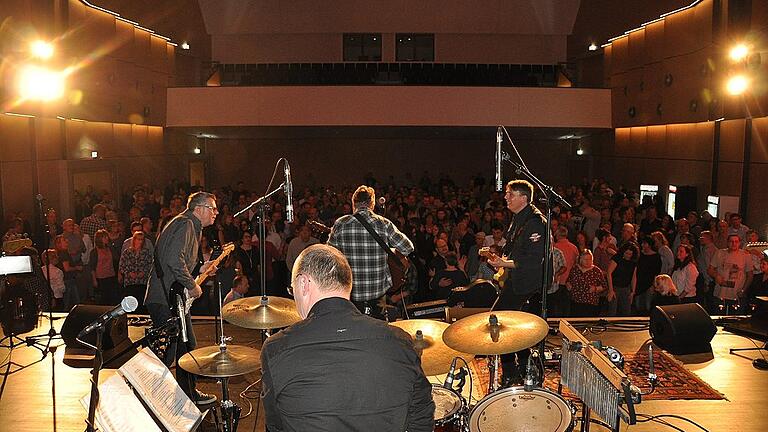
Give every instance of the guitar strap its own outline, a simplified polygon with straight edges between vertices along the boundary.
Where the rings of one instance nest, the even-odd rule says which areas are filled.
[[[374,229],[367,220],[364,219],[363,216],[358,213],[354,213],[353,215],[366,229],[377,242],[384,251],[391,257],[396,257],[395,255],[381,237]],[[402,267],[398,259],[396,262]]]
[[[509,240],[505,246],[505,251],[510,251],[519,239],[520,235],[528,222],[533,219],[535,215],[535,211],[531,211],[528,215],[522,222],[519,226],[517,225],[514,226],[515,229],[512,236],[509,239]],[[532,210],[536,209],[532,207]],[[507,253],[504,254],[507,255]]]

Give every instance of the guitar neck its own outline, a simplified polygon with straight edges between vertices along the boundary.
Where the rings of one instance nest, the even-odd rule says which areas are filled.
[[[234,244],[227,244],[222,252],[217,258],[212,261],[210,266],[205,271],[200,274],[195,278],[195,283],[200,286],[210,275],[218,265],[222,261],[229,255],[234,248]]]

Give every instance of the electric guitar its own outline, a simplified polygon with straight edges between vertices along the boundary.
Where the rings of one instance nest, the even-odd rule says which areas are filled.
[[[188,297],[186,289],[180,282],[174,281],[169,290],[169,304],[174,304],[178,308],[178,312],[182,322],[184,322],[184,315],[189,312],[195,299]],[[235,248],[235,244],[231,242],[224,245],[219,256],[213,260],[206,270],[194,278],[197,285],[202,285],[205,281],[214,271],[217,267]]]
[[[509,275],[506,267],[498,267],[497,271],[492,278],[497,282],[498,282],[501,287],[503,287]],[[495,259],[499,258],[506,259],[506,257],[500,257],[491,251],[489,247],[484,247],[478,250],[478,255],[491,259]]]
[[[7,240],[3,242],[2,248],[4,253],[11,255],[26,247],[31,247],[33,243],[31,239],[19,236],[19,237],[11,240]]]

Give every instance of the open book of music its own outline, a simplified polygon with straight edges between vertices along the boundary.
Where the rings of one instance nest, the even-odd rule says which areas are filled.
[[[96,421],[100,430],[106,432],[145,432],[149,431],[190,432],[196,430],[204,415],[181,389],[170,371],[160,359],[148,348],[144,349],[118,369],[118,374],[110,377],[99,385],[100,402],[96,412]],[[88,409],[89,395],[85,395],[80,401]]]

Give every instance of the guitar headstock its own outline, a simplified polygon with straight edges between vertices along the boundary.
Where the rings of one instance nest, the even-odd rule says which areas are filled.
[[[317,221],[312,220],[308,220],[307,222],[311,229],[316,232],[324,234],[326,234],[330,233],[331,229],[331,228]]]

